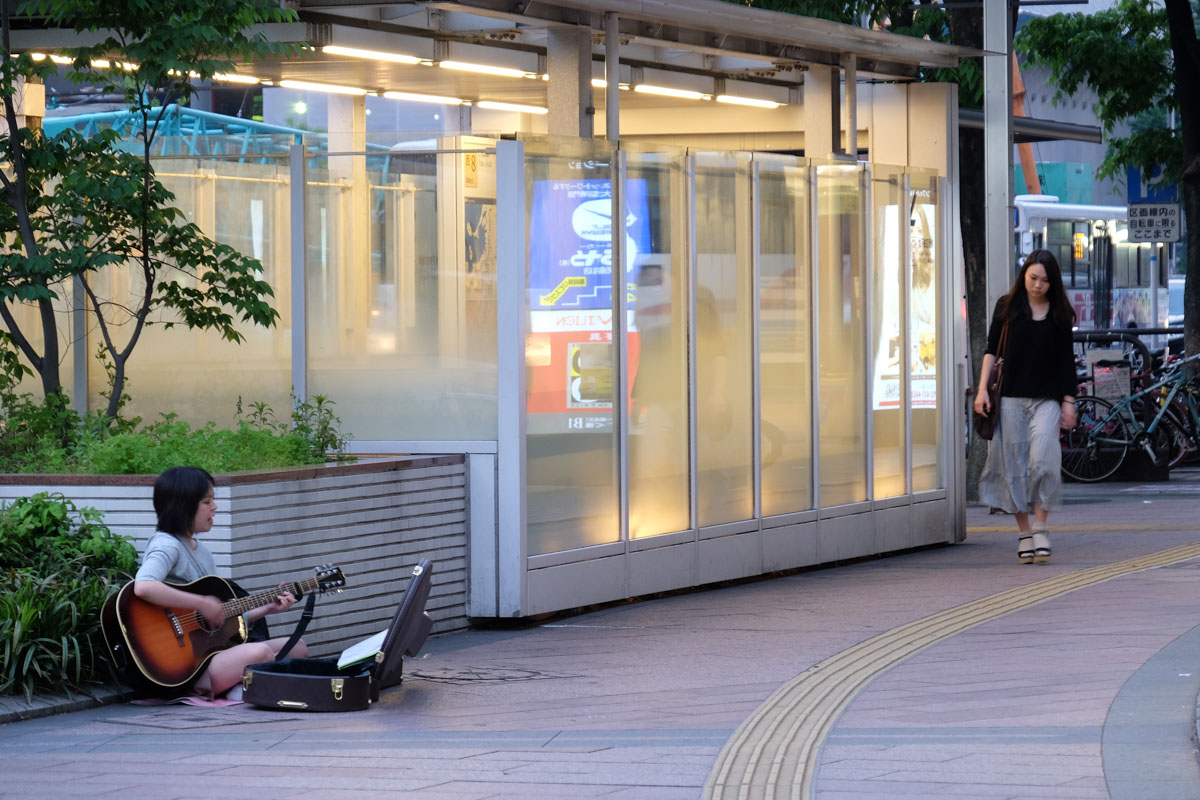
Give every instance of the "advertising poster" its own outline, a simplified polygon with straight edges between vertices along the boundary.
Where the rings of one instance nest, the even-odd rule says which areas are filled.
[[[608,179],[538,180],[533,186],[533,206],[530,221],[530,323],[526,354],[528,372],[527,431],[534,434],[611,432],[616,360],[613,338],[613,284],[611,183]],[[650,249],[650,234],[645,181],[639,178],[627,182],[626,250],[629,266],[638,263],[637,257]],[[625,282],[631,306],[636,300],[636,282],[628,271]]]
[[[912,409],[937,408],[937,309],[935,244],[937,209],[929,190],[914,190],[914,202],[910,223],[910,241],[912,269],[910,327],[910,372]]]
[[[612,203],[611,182],[607,179],[535,181],[530,226],[530,309],[612,309]],[[650,231],[645,179],[633,179],[626,182],[627,217],[625,221],[627,264],[632,267],[649,247]]]
[[[883,247],[882,268],[875,290],[881,299],[879,312],[881,316],[875,358],[873,396],[874,410],[900,407],[900,384],[901,324],[899,313],[900,266],[897,225],[899,211],[896,205],[888,205],[882,216],[882,229],[879,240]]]
[[[912,270],[910,295],[909,334],[910,393],[913,409],[937,407],[937,312],[935,243],[936,205],[919,202],[929,190],[917,190],[909,225],[909,242]],[[876,291],[882,292],[881,315],[875,354],[873,405],[876,410],[901,407],[900,363],[901,347],[901,321],[898,316],[899,300],[895,296],[900,286],[900,253],[897,234],[898,208],[893,205],[884,210],[880,239],[883,248],[882,271]]]

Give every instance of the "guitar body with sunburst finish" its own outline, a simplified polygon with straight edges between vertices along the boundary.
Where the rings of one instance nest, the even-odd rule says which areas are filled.
[[[162,606],[140,599],[134,592],[134,582],[129,582],[106,601],[101,613],[101,626],[109,655],[130,684],[139,689],[155,692],[184,689],[200,675],[215,655],[247,640],[248,632],[243,613],[274,602],[283,591],[290,591],[298,600],[307,592],[339,589],[346,583],[341,569],[330,565],[315,568],[315,577],[289,583],[257,594],[238,597],[233,585],[218,576],[207,576],[187,584],[169,584],[175,588],[192,594],[213,596],[221,600],[225,620],[218,626],[212,626],[194,609]]]
[[[109,652],[123,645],[137,670],[152,683],[165,688],[181,688],[194,681],[217,653],[246,641],[248,633],[243,617],[239,614],[228,617],[219,627],[212,629],[194,609],[164,607],[138,598],[134,592],[134,583],[130,582],[108,600],[102,613],[102,627]],[[188,584],[172,586],[188,593],[214,596],[224,602],[235,598],[236,594],[228,582],[216,576],[206,576]]]

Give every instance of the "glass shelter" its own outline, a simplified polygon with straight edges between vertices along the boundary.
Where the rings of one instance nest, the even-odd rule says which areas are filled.
[[[961,446],[954,374],[963,288],[950,259],[952,219],[947,180],[931,170],[849,161],[567,138],[411,135],[342,150],[330,141],[280,139],[256,154],[223,154],[216,145],[158,159],[156,169],[190,219],[219,240],[262,260],[282,318],[273,330],[247,328],[240,347],[179,327],[148,334],[130,363],[131,413],[175,407],[184,419],[229,421],[260,403],[286,410],[290,397],[328,397],[359,454],[462,452],[469,456],[469,613],[476,617],[517,617],[962,538]],[[76,372],[95,408],[105,387],[103,369],[78,358]],[[94,353],[96,332],[75,330],[74,353]],[[118,300],[137,288],[116,280],[103,290]]]

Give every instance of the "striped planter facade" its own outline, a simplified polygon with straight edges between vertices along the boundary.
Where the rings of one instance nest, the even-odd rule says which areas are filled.
[[[434,620],[434,633],[467,627],[467,473],[464,455],[401,458],[291,470],[217,476],[215,493],[218,511],[213,529],[202,538],[213,553],[220,574],[253,591],[311,576],[313,566],[332,563],[343,569],[348,582],[344,591],[318,596],[315,615],[304,636],[313,655],[330,655],[387,627],[407,585],[411,569],[422,557],[433,561],[433,583],[426,610]],[[99,508],[112,531],[131,537],[140,551],[156,526],[151,497],[154,476],[0,476],[0,502],[42,491],[60,492],[77,505]],[[301,603],[292,611],[267,617],[274,636],[287,635],[298,621]]]

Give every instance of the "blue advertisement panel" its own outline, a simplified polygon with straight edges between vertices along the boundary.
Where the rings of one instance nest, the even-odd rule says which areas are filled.
[[[610,179],[536,180],[533,189],[533,204],[530,222],[530,310],[570,309],[612,309],[612,206],[611,183]],[[634,284],[632,268],[638,261],[638,255],[650,249],[650,229],[645,179],[631,179],[626,182],[627,216],[625,221],[628,273],[625,285]]]

